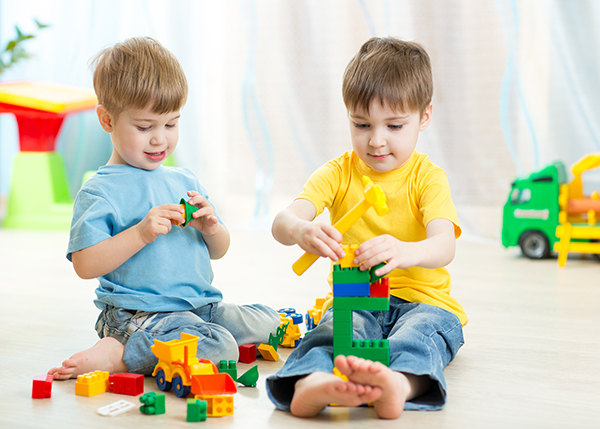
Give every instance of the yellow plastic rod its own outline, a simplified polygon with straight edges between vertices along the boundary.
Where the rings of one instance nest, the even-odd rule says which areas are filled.
[[[387,214],[388,208],[385,195],[378,185],[374,185],[370,178],[363,176],[362,180],[364,188],[364,199],[359,202],[349,211],[333,226],[343,235],[367,212],[370,207],[374,207],[376,213],[380,216]],[[292,266],[293,271],[300,276],[320,257],[306,251]]]

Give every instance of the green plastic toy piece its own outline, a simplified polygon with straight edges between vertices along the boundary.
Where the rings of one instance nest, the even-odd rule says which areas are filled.
[[[198,210],[198,208],[190,204],[183,198],[180,201],[180,205],[184,206],[185,212],[185,222],[181,225],[182,229],[183,227],[187,226],[187,224],[193,220],[193,218],[192,214]]]
[[[282,342],[288,327],[289,323],[289,322],[282,326],[278,327],[274,336],[271,332],[269,335],[269,344],[273,347],[275,351],[277,351],[278,345]]]
[[[226,373],[230,375],[233,380],[237,380],[237,362],[234,360],[230,360],[229,362],[225,360],[221,360],[219,364],[219,373]]]
[[[187,399],[187,413],[186,422],[199,422],[207,420],[207,402],[203,400],[197,399]]]
[[[140,397],[140,402],[145,404],[140,407],[140,411],[145,414],[153,415],[164,414],[165,412],[165,394],[157,394],[154,392],[150,392],[145,394]]]
[[[332,276],[333,284],[347,284],[370,283],[370,270],[361,271],[359,267],[344,268],[340,268],[340,264],[335,264],[333,267]]]
[[[256,384],[259,377],[258,369],[258,365],[255,365],[247,371],[235,381],[239,382],[238,383],[242,384],[247,387],[256,387]]]

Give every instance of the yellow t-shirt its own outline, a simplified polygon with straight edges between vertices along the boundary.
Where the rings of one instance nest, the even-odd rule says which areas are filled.
[[[454,225],[456,238],[460,237],[461,232],[455,207],[451,199],[450,190],[445,172],[431,161],[427,155],[415,151],[406,164],[399,169],[383,173],[371,169],[351,150],[339,157],[324,164],[311,175],[298,198],[307,200],[313,203],[319,216],[325,208],[329,209],[332,225],[364,198],[364,188],[362,182],[362,175],[370,177],[374,183],[382,188],[386,196],[389,212],[384,216],[378,216],[372,208],[344,234],[343,244],[360,244],[374,237],[388,233],[401,241],[412,242],[420,241],[426,238],[426,226],[431,220],[441,218],[450,220]],[[451,285],[450,274],[445,267],[434,269],[413,267],[408,269],[395,269],[389,274],[390,292],[393,296],[412,302],[420,302],[434,305],[452,312],[459,318],[463,326],[467,323],[468,319],[460,303],[450,295]],[[329,301],[323,308],[331,306]]]

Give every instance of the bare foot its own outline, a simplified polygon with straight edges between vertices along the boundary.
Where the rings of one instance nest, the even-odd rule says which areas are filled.
[[[411,399],[415,393],[408,376],[400,372],[393,371],[381,363],[363,359],[352,356],[347,356],[338,355],[335,360],[335,365],[339,371],[348,377],[349,381],[362,384],[367,384],[381,389],[381,395],[374,402],[374,407],[375,411],[380,418],[387,419],[394,419],[399,417],[403,410],[406,400]]]
[[[356,406],[376,400],[381,394],[381,388],[356,383],[351,381],[347,382],[335,375],[321,372],[315,372],[297,381],[295,385],[295,390],[291,404],[291,411],[293,415],[300,417],[310,417],[314,416],[331,403],[335,403],[344,406]]]
[[[110,337],[106,337],[98,341],[92,348],[77,353],[63,362],[61,367],[52,368],[47,373],[53,376],[55,380],[63,380],[76,377],[82,374],[98,370],[107,371],[111,373],[120,372],[127,372],[127,368],[123,360],[124,351],[124,347],[117,339]]]

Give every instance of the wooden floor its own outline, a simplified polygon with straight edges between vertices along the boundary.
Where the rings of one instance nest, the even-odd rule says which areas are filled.
[[[449,398],[444,410],[434,412],[405,412],[398,421],[378,421],[370,408],[329,408],[310,421],[293,418],[290,414],[276,410],[268,399],[264,385],[265,377],[279,369],[290,351],[280,348],[282,356],[279,362],[259,361],[260,380],[257,388],[241,388],[235,398],[234,416],[211,419],[207,424],[240,429],[271,427],[291,429],[308,425],[327,427],[338,424],[351,427],[491,428],[565,428],[600,427],[600,263],[590,259],[570,258],[565,269],[558,268],[556,260],[532,261],[522,258],[516,250],[506,250],[495,244],[476,243],[460,239],[456,258],[450,268],[453,275],[454,294],[464,306],[471,320],[465,330],[466,344],[446,370]],[[75,352],[89,347],[97,341],[93,326],[98,312],[92,303],[96,281],[85,281],[77,278],[64,255],[68,238],[67,233],[0,230],[0,380],[0,428],[39,427],[74,428],[136,427],[190,427],[185,421],[185,401],[167,394],[167,414],[149,417],[135,410],[114,418],[98,416],[96,409],[121,399],[138,401],[134,398],[108,393],[90,398],[74,396],[74,381],[54,382],[51,399],[31,399],[32,378],[45,372]],[[232,230],[233,243],[229,255],[215,263],[215,285],[223,290],[226,300],[237,303],[264,302],[275,308],[295,307],[302,313],[327,291],[324,279],[328,267],[326,261],[320,261],[299,279],[291,272],[291,265],[301,252],[276,244],[268,231]],[[146,391],[156,390],[153,377],[146,377]]]

